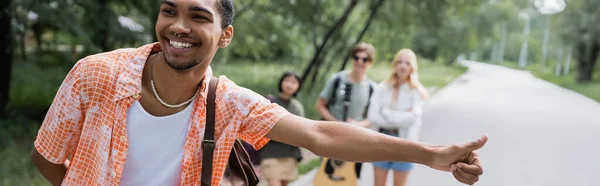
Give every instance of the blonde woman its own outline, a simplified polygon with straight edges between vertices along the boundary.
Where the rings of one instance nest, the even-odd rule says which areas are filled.
[[[381,82],[375,90],[371,99],[371,104],[368,113],[368,118],[370,122],[377,131],[385,134],[416,141],[418,140],[418,132],[420,128],[420,124],[421,106],[428,93],[418,80],[418,69],[416,53],[409,49],[401,49],[395,56],[392,62],[393,74],[385,81]],[[413,163],[403,162],[374,162],[374,186],[384,186],[389,170],[393,170],[394,182],[394,186],[405,186],[409,172],[413,167]]]

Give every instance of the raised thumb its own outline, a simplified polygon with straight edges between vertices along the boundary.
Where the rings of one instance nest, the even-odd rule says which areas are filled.
[[[474,141],[469,142],[464,144],[464,146],[463,147],[471,151],[474,151],[481,148],[487,143],[488,139],[488,135],[486,133],[485,135]]]

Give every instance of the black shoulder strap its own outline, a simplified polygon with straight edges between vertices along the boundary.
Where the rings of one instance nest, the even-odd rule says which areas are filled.
[[[367,105],[364,112],[363,113],[363,117],[366,119],[368,115],[368,111],[370,104],[370,100],[374,90],[373,85],[373,84],[370,80],[369,82],[369,95],[367,103]]]
[[[326,106],[328,107],[334,104],[337,95],[336,93],[337,89],[339,86],[341,79],[340,75],[335,75],[333,83],[333,90],[331,94],[330,98],[329,98]]]
[[[374,90],[373,85],[373,83],[369,83],[369,99],[371,97]]]
[[[203,154],[202,160],[201,185],[207,186],[211,186],[212,176],[212,167],[215,144],[214,138],[215,128],[215,107],[216,91],[219,79],[213,76],[210,80],[208,91],[207,99],[206,116],[206,122],[205,129],[204,138],[202,142]]]

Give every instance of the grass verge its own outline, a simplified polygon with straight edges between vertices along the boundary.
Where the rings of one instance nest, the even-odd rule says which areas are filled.
[[[556,76],[553,69],[549,68],[544,68],[540,71],[538,63],[529,65],[524,69],[520,68],[515,62],[505,62],[500,65],[502,65],[511,68],[521,70],[526,70],[530,72],[537,77],[560,86],[564,88],[572,90],[588,97],[600,103],[600,72],[600,66],[596,70],[595,77],[593,77],[592,82],[586,83],[576,83],[575,66],[573,66],[568,74],[563,74],[559,76]]]

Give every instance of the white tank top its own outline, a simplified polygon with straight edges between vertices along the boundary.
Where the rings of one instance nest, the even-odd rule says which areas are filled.
[[[188,132],[189,120],[191,116],[193,104],[189,104],[185,109],[172,115],[157,117],[150,114],[145,111],[138,100],[127,111],[126,127],[129,143],[129,147],[120,182],[122,186],[137,186],[142,185],[146,186],[159,185],[161,186],[180,185],[182,160],[185,142]]]

